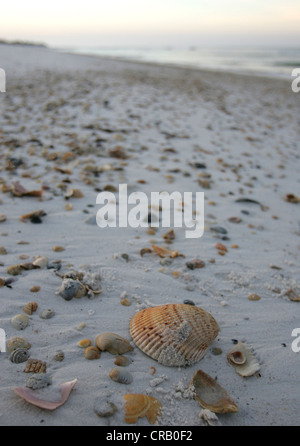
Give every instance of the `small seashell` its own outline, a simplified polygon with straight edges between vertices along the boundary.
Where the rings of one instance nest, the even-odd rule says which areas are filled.
[[[53,246],[52,250],[55,252],[61,252],[65,251],[65,248],[61,246]]]
[[[5,214],[0,214],[0,223],[5,222],[7,218]]]
[[[132,304],[133,303],[129,300],[131,299],[126,298],[122,298],[121,301],[121,305],[126,306],[131,306]]]
[[[82,348],[86,348],[91,346],[92,345],[92,341],[89,339],[85,339],[80,341],[79,341],[77,345]]]
[[[66,206],[65,204],[64,208],[66,211],[71,211],[73,209],[73,205],[70,203],[66,203]]]
[[[190,305],[180,304],[169,304],[160,306],[147,308],[134,315],[130,322],[130,333],[135,344],[145,353],[162,364],[168,366],[185,366],[194,364],[204,356],[210,344],[216,337],[219,331],[219,327],[216,321],[209,313],[198,307]]]
[[[189,269],[193,270],[195,269],[204,268],[205,266],[205,262],[199,259],[195,259],[195,260],[190,261],[186,263],[186,265]]]
[[[239,217],[231,217],[227,220],[232,223],[236,223],[237,224],[242,222],[242,219]]]
[[[256,294],[251,294],[248,296],[248,300],[253,301],[258,301],[262,298],[258,295]]]
[[[40,291],[40,286],[35,286],[31,288],[30,291],[30,292],[35,293]]]
[[[288,297],[290,301],[295,302],[300,302],[300,295],[297,293],[292,289],[289,290],[284,294]]]
[[[23,223],[25,220],[29,220],[33,223],[42,223],[41,217],[43,217],[47,215],[44,211],[45,210],[38,210],[40,211],[30,212],[32,213],[22,215],[20,219]]]
[[[243,343],[240,342],[234,346],[230,351],[227,356],[229,362],[234,366],[236,371],[240,376],[244,377],[248,377],[252,376],[260,370],[260,366],[253,354],[251,352]]]
[[[16,364],[22,363],[28,360],[28,359],[30,355],[27,349],[20,348],[16,348],[18,349],[12,351],[10,355],[10,361]]]
[[[0,255],[7,255],[7,251],[5,247],[0,246]]]
[[[128,358],[124,356],[120,355],[118,356],[117,356],[114,362],[115,365],[123,367],[126,367],[130,365],[132,361]]]
[[[168,242],[169,242],[175,239],[175,234],[174,229],[170,229],[168,232],[163,235],[163,238]]]
[[[140,255],[142,258],[145,254],[149,253],[152,253],[152,250],[149,248],[144,248],[140,250]]]
[[[117,367],[112,370],[111,371],[109,375],[112,380],[119,383],[128,385],[132,383],[133,379],[133,377],[131,373],[124,369],[120,367]]]
[[[133,348],[127,340],[116,334],[112,333],[101,333],[96,339],[96,346],[102,351],[107,351],[112,354],[115,355],[120,355],[128,352],[133,350]]]
[[[4,281],[1,277],[0,279],[0,288],[4,286],[5,286],[6,283],[5,280]]]
[[[125,422],[129,424],[137,423],[138,418],[142,418],[146,416],[150,424],[154,424],[157,420],[161,413],[162,405],[159,400],[153,397],[147,395],[139,394],[124,394],[125,406]]]
[[[13,337],[7,341],[7,351],[10,353],[19,348],[28,350],[31,348],[31,344],[25,339],[20,337]]]
[[[296,197],[294,194],[290,193],[285,196],[285,201],[287,201],[287,202],[296,204],[300,202],[300,198]]]
[[[64,360],[65,356],[63,351],[58,351],[53,357],[52,359],[57,362],[62,362]]]
[[[43,310],[40,314],[40,318],[45,319],[49,319],[55,316],[55,312],[51,309],[45,309],[47,310]]]
[[[27,303],[23,309],[23,310],[26,314],[31,315],[35,312],[36,312],[37,308],[38,308],[38,304],[35,302],[29,302],[31,303]]]
[[[42,398],[38,398],[36,392],[31,389],[25,387],[23,388],[19,387],[13,388],[14,392],[22,398],[29,403],[34,405],[40,408],[50,410],[54,410],[63,405],[67,401],[72,390],[78,381],[76,379],[65,383],[60,386],[61,398],[56,402],[44,400]]]
[[[7,274],[9,274],[14,276],[19,275],[22,271],[22,267],[19,265],[12,265],[7,268]]]
[[[52,380],[50,376],[44,373],[36,373],[27,379],[25,386],[34,390],[41,389],[46,387],[52,384]]]
[[[27,363],[26,367],[24,371],[26,373],[46,373],[47,367],[47,363],[37,359],[29,359]]]
[[[74,198],[78,199],[83,197],[84,196],[80,189],[68,189],[65,196],[66,199],[73,198]]]
[[[78,331],[82,331],[85,327],[86,329],[86,323],[84,322],[79,323],[76,327],[76,328]]]
[[[226,391],[212,378],[204,372],[202,370],[198,370],[195,374],[189,386],[195,391],[194,397],[204,409],[207,409],[213,412],[222,414],[227,413],[233,413],[238,412],[238,407]]]
[[[85,349],[84,354],[85,358],[89,360],[99,359],[101,355],[101,354],[98,348],[96,347],[90,346]]]
[[[117,408],[115,404],[104,397],[100,397],[95,400],[94,405],[94,409],[95,413],[100,417],[105,418],[112,417],[117,410]]]
[[[221,243],[217,243],[216,245],[216,249],[223,252],[228,252],[227,247]]]
[[[11,324],[15,329],[20,330],[20,331],[25,329],[28,326],[29,320],[27,316],[23,314],[18,314],[11,319]]]
[[[40,256],[36,258],[33,263],[32,263],[34,267],[40,268],[42,269],[47,267],[49,260],[47,257],[43,256]]]

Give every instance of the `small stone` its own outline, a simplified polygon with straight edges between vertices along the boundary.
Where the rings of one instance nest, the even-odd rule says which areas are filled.
[[[14,276],[19,275],[22,271],[22,269],[20,265],[13,265],[7,268],[7,274],[13,275]]]
[[[248,296],[248,300],[253,301],[258,301],[262,298],[258,295],[256,294],[251,294]]]
[[[47,310],[43,310],[40,314],[40,318],[45,319],[49,319],[53,317],[54,317],[55,313],[54,311],[50,309],[45,309]]]
[[[86,329],[86,323],[82,322],[76,326],[76,328],[78,331],[82,331],[85,327]]]
[[[222,354],[223,352],[221,348],[216,347],[212,349],[212,354],[216,356],[218,356]]]
[[[62,362],[64,360],[65,356],[63,351],[59,350],[60,351],[57,351],[55,355],[54,355],[52,359],[57,362]]]
[[[55,246],[51,249],[55,252],[61,252],[65,251],[65,248],[61,246]]]
[[[1,246],[0,249],[0,255],[7,255],[7,251],[6,248]]]
[[[46,387],[52,384],[52,380],[50,376],[44,373],[35,373],[37,374],[33,374],[31,377],[30,376],[26,382],[26,387],[30,388],[34,390],[41,389]]]
[[[31,288],[30,291],[30,292],[35,293],[39,292],[40,290],[40,286],[35,286]]]
[[[94,410],[96,414],[100,417],[105,418],[113,416],[114,414],[117,410],[117,408],[115,404],[104,397],[100,397],[95,400],[94,406]]]
[[[196,306],[194,305],[196,304],[192,301],[187,299],[182,302],[186,305]]]
[[[216,227],[212,227],[209,229],[213,232],[215,232],[219,234],[227,234],[228,232],[225,228],[218,226],[214,226]]]

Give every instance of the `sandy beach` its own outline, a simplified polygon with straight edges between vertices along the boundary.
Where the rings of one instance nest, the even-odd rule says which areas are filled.
[[[18,335],[31,343],[30,357],[45,362],[52,384],[36,393],[52,401],[58,399],[60,384],[77,379],[76,384],[65,404],[53,411],[38,408],[21,399],[12,389],[25,386],[30,374],[24,373],[26,363],[14,364],[8,352],[0,352],[0,426],[125,426],[124,394],[139,393],[157,398],[163,407],[156,426],[204,426],[208,423],[198,416],[203,409],[188,388],[194,375],[200,369],[213,378],[226,390],[239,408],[238,413],[216,414],[222,426],[282,426],[299,425],[300,397],[300,356],[292,348],[292,331],[299,326],[300,276],[299,266],[300,248],[300,201],[299,95],[292,92],[289,80],[113,60],[59,53],[46,48],[0,45],[0,67],[6,72],[6,93],[0,93],[0,224],[0,324],[8,340]],[[181,304],[188,301],[209,312],[219,324],[220,332],[210,345],[204,358],[189,367],[168,367],[147,356],[134,344],[129,331],[130,320],[136,312],[158,305]],[[200,239],[186,239],[185,228],[174,228],[175,238],[168,243],[164,236],[169,228],[99,228],[96,222],[97,196],[102,190],[118,194],[119,184],[127,184],[129,192],[205,192],[205,232]],[[126,370],[133,378],[130,384],[115,382],[109,377],[116,358],[105,350],[97,360],[87,360],[79,342],[88,338],[95,345],[96,336],[107,331],[129,340],[133,350],[125,354],[131,361]],[[227,353],[240,341],[252,352],[261,369],[251,377],[241,377],[227,359]],[[66,301],[58,292],[64,279],[72,274],[82,277],[89,288],[102,293],[91,293]],[[39,308],[28,317],[28,326],[21,332],[11,325],[11,318],[24,312],[24,305],[35,301]],[[117,409],[110,417],[100,417],[94,409],[108,403]],[[161,257],[153,250],[153,244],[181,255]],[[41,256],[48,258],[41,267],[30,267]],[[131,426],[150,426],[144,416]],[[195,259],[202,260],[201,268],[193,267]],[[13,265],[22,265],[11,275]],[[36,215],[20,218],[37,211]]]

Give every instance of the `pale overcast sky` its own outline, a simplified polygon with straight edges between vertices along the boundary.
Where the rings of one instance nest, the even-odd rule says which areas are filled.
[[[217,43],[236,41],[244,42],[285,43],[300,45],[300,0],[79,0],[66,1],[58,0],[45,1],[37,0],[2,1],[0,8],[0,38],[40,40],[50,44],[118,44],[176,43],[180,42],[194,44],[210,42]]]

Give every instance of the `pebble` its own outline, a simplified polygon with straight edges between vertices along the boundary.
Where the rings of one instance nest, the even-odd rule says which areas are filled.
[[[43,310],[40,314],[40,318],[45,319],[49,319],[55,316],[55,312],[54,311],[50,309],[45,309],[47,310]]]
[[[100,417],[105,418],[113,416],[117,409],[116,405],[111,401],[105,397],[99,397],[95,400],[94,405],[94,410],[96,414]]]
[[[42,373],[36,373],[29,377],[26,382],[26,387],[30,388],[34,390],[41,389],[46,387],[52,384],[52,380],[51,378],[48,374]]]

